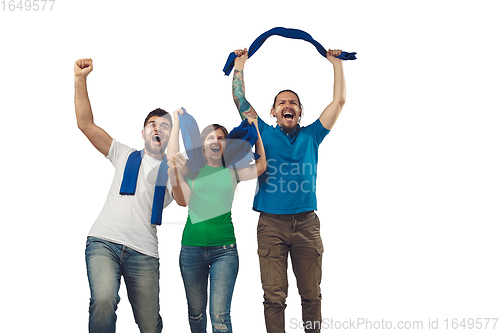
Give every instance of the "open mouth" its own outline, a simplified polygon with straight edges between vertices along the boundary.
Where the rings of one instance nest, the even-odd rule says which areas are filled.
[[[159,135],[154,135],[153,137],[153,141],[160,143],[161,143],[161,139]]]
[[[219,153],[221,149],[220,148],[219,146],[212,146],[211,149],[211,151],[215,153]]]
[[[289,110],[285,110],[282,114],[284,119],[288,120],[290,121],[294,119],[295,114],[294,112]]]

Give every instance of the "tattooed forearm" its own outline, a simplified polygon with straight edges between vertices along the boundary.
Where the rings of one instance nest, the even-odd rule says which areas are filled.
[[[245,96],[245,89],[243,75],[243,70],[234,70],[232,85],[232,89],[233,99],[238,109],[241,118],[244,119],[248,117],[257,118],[258,116],[254,109],[246,99]]]

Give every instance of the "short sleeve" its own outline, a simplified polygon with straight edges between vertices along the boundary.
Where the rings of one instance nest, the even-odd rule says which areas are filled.
[[[258,124],[258,128],[261,135],[261,137],[266,129],[267,131],[267,128],[272,127],[266,123],[259,117],[257,118]]]
[[[120,159],[124,159],[128,157],[131,152],[136,151],[136,149],[131,148],[113,139],[112,143],[109,150],[108,154],[105,158],[109,160],[115,166]]]
[[[310,125],[312,128],[317,145],[319,146],[320,144],[326,136],[326,135],[330,133],[330,130],[325,128],[322,124],[319,118],[314,122],[314,123]]]

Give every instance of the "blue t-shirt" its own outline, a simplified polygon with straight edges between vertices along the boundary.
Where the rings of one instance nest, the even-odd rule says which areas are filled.
[[[265,150],[267,162],[267,170],[258,178],[258,190],[254,199],[253,210],[274,214],[295,214],[309,211],[317,210],[316,185],[318,154],[319,145],[330,131],[323,127],[319,119],[310,125],[304,127],[300,127],[288,134],[279,127],[270,126],[258,117],[258,123]]]

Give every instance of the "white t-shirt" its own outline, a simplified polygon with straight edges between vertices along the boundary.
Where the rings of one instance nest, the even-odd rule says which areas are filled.
[[[144,153],[139,172],[135,196],[119,195],[125,167],[129,155],[136,150],[113,140],[107,157],[115,167],[115,173],[112,184],[103,208],[100,214],[91,229],[88,236],[96,237],[127,246],[143,254],[159,258],[156,225],[151,224],[150,220],[155,186],[157,174],[161,161]],[[164,204],[165,208],[173,199],[171,193],[171,185],[168,181]]]

